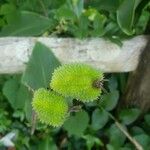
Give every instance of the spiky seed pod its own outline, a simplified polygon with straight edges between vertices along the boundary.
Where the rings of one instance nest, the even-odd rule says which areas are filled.
[[[101,81],[103,78],[103,73],[95,69],[88,65],[79,63],[73,63],[71,64],[66,64],[57,68],[54,72],[52,78],[50,85],[51,88],[55,91],[64,96],[72,97],[84,102],[92,101],[96,99],[101,93],[101,89],[98,87],[94,86],[94,82],[97,81]]]
[[[38,117],[41,122],[55,127],[60,126],[62,125],[65,120],[65,119],[68,114],[67,115],[68,110],[68,106],[66,101],[65,101],[64,97],[58,95],[57,96],[55,92],[51,91],[47,91],[46,89],[42,88],[36,91],[35,91],[32,103],[33,109],[37,114]]]

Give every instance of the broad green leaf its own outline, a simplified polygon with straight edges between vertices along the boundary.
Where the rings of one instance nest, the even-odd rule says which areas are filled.
[[[49,87],[50,80],[53,72],[55,68],[59,66],[60,64],[59,62],[54,55],[50,50],[49,48],[48,48],[44,45],[38,42],[35,46],[33,50],[32,54],[28,63],[25,71],[22,77],[22,82],[27,86],[34,90],[42,87],[46,88]]]
[[[57,1],[51,0],[45,0],[45,5],[47,5],[52,8],[52,9],[56,8],[56,9],[63,5],[64,4],[66,0],[61,0]],[[48,4],[49,4],[50,5],[48,5]]]
[[[5,24],[5,20],[1,18],[0,19],[0,28],[4,26]]]
[[[30,93],[29,92],[28,99],[27,98],[25,103],[24,110],[26,119],[30,122],[32,121],[32,107],[31,103],[32,99],[32,94]]]
[[[57,150],[58,149],[56,145],[53,141],[51,137],[49,136],[48,138],[47,136],[45,140],[44,138],[44,140],[39,142],[37,150]]]
[[[80,36],[78,37],[82,38],[86,37],[88,34],[88,26],[89,22],[87,17],[83,15],[80,17],[80,18],[78,26],[78,35],[80,32]]]
[[[34,36],[43,34],[46,30],[52,30],[55,24],[55,21],[52,19],[47,18],[38,14],[32,12],[22,11],[20,12],[19,13],[19,17],[15,18],[14,16],[14,21],[3,28],[1,32],[0,31],[0,36]]]
[[[23,111],[21,110],[17,110],[13,113],[13,117],[16,118],[20,118],[21,123],[24,119],[25,115]]]
[[[112,12],[110,11],[114,11],[118,8],[119,4],[119,0],[112,0],[114,1],[110,0],[101,0],[99,1],[100,5],[99,4],[100,9],[102,9]]]
[[[121,92],[124,93],[126,86],[127,81],[128,77],[127,79],[128,75],[128,74],[123,73],[125,74],[120,73],[117,75],[118,83],[119,83],[118,86]]]
[[[8,130],[8,127],[9,129],[13,120],[9,120],[12,118],[10,118],[10,114],[6,111],[5,110],[5,109],[1,107],[0,110],[0,132],[1,134],[5,134]]]
[[[88,115],[85,111],[80,111],[82,112],[78,112],[74,115],[76,116],[70,116],[66,121],[63,126],[63,128],[67,131],[69,135],[72,135],[79,136],[79,137],[83,135],[86,128],[87,128],[89,120],[89,116]]]
[[[28,89],[24,86],[20,84],[20,78],[15,78],[17,79],[11,79],[7,81],[6,82],[3,88],[3,92],[4,94],[7,98],[13,109],[23,109],[25,104],[25,102],[28,98]]]
[[[149,125],[150,127],[150,114],[146,114],[144,117],[144,119],[148,126]]]
[[[104,26],[106,22],[106,17],[105,16],[98,13],[97,14],[94,18],[93,23],[93,31],[91,33],[92,36],[103,36],[105,33]]]
[[[101,146],[103,146],[104,145],[102,141],[98,138],[89,134],[88,135],[84,135],[83,137],[86,141],[86,143],[88,150],[91,150],[94,145]]]
[[[32,109],[31,102],[32,96],[29,90],[25,86],[21,84],[21,78],[22,77],[18,76],[11,79],[7,80],[3,88],[3,93],[7,98],[12,107],[15,111],[14,114],[16,118],[18,116],[22,121],[24,118],[23,112],[24,114],[25,112],[26,119],[29,121],[31,121],[32,113]],[[20,111],[17,110],[19,109]],[[18,113],[19,112],[21,113]]]
[[[88,31],[89,29],[88,30],[89,21],[87,16],[82,15],[78,21],[78,24],[77,25],[73,25],[69,26],[68,31],[70,32],[76,37],[81,39],[87,37],[89,33]]]
[[[112,12],[116,11],[117,7],[118,8],[120,1],[121,0],[112,0],[114,1],[110,0],[91,0],[89,4],[89,5],[94,7],[95,8],[102,10],[109,11],[107,12],[111,12],[114,11]]]
[[[112,75],[110,79],[109,77],[108,86],[110,91],[113,91],[117,89],[118,85],[118,83],[116,77]]]
[[[12,12],[16,11],[16,9],[15,5],[8,3],[3,4],[0,8],[0,15],[4,15],[12,13]]]
[[[110,36],[112,36],[117,35],[120,30],[119,26],[118,25],[115,21],[111,21],[107,23],[107,26],[106,24],[104,31],[105,29],[105,35],[109,37]]]
[[[146,134],[142,134],[140,135],[134,136],[135,139],[142,145],[144,150],[149,150],[150,146],[150,136]]]
[[[74,8],[72,8],[74,12],[78,18],[81,16],[83,9],[84,0],[72,0],[72,7]],[[69,1],[70,1],[71,0],[69,0]]]
[[[67,19],[74,20],[80,17],[82,13],[83,9],[83,0],[67,0],[65,4],[63,5],[58,9],[57,8],[56,14],[56,18],[59,19]]]
[[[142,0],[123,0],[123,1],[119,7],[117,11],[117,21],[120,27],[124,33],[128,35],[132,35],[134,33],[133,30],[133,25],[134,21],[135,13],[136,8],[141,1]]]
[[[110,128],[108,128],[108,132],[107,133],[108,135],[107,136],[109,137],[109,141],[111,142],[109,142],[111,146],[112,145],[114,148],[115,146],[115,150],[118,148],[119,148],[124,144],[126,137],[115,124],[112,124]]]
[[[133,149],[126,147],[121,147],[120,150],[133,150]]]
[[[103,128],[108,121],[109,117],[107,112],[104,110],[100,109],[96,109],[96,111],[95,109],[92,115],[92,124],[91,125],[94,130],[97,130]]]
[[[130,129],[130,133],[135,136],[140,134],[144,134],[145,132],[143,129],[137,126],[135,126]]]
[[[34,0],[22,0],[18,1],[14,0],[15,1],[17,2],[17,6],[19,2],[20,6],[20,9],[25,10],[29,10],[35,12],[37,12],[41,14],[41,13],[45,14],[49,13],[49,10],[56,9],[60,7],[60,6],[64,4],[65,0],[54,0],[56,1],[52,0],[44,0],[40,1]],[[13,0],[9,0],[12,1],[13,1]]]
[[[112,145],[108,144],[106,145],[107,149],[108,150],[116,150],[116,148]]]
[[[75,20],[76,18],[75,14],[74,13],[71,9],[68,8],[68,6],[64,5],[63,6],[56,10],[56,12],[55,17],[60,20],[62,19],[71,20]]]
[[[107,149],[108,150],[133,150],[133,149],[126,147],[116,147],[112,145],[108,144],[106,145]]]
[[[18,19],[18,12],[16,6],[12,4],[8,3],[4,4],[3,4],[0,9],[0,15],[3,15],[5,20],[8,22],[6,23],[10,23],[14,22],[15,24],[14,19],[15,21],[17,17]]]
[[[132,109],[126,109],[122,110],[119,114],[119,118],[122,122],[123,123],[127,125],[131,124],[132,123],[138,118],[140,114],[140,110],[135,108],[130,108]]]
[[[105,110],[110,111],[114,109],[117,104],[119,97],[119,93],[116,89],[115,91],[113,91],[110,93],[102,95],[101,98],[100,106],[104,108]]]
[[[150,18],[150,14],[149,10],[150,6],[150,2],[149,2],[142,11],[142,12],[139,18],[138,17],[138,21],[136,25],[135,26],[135,31],[137,35],[140,34],[144,33],[145,30],[149,22]]]
[[[124,145],[124,147],[130,149],[128,150],[132,150],[136,147],[130,142],[126,142]]]

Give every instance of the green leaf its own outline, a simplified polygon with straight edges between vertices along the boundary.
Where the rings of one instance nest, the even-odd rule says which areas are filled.
[[[10,23],[14,21],[14,17],[15,19],[17,15],[17,10],[15,5],[6,3],[2,5],[0,9],[0,15],[3,15],[7,22],[8,23]]]
[[[116,77],[112,75],[109,79],[108,84],[109,90],[112,91],[116,90],[118,86],[118,83]]]
[[[94,29],[91,33],[92,36],[103,36],[105,33],[104,26],[106,21],[106,17],[105,16],[98,13],[97,14],[94,18],[93,25],[93,29]]]
[[[125,148],[128,150],[132,150],[136,147],[130,142],[127,142],[123,145],[124,147]],[[121,150],[122,150],[122,149],[121,148]]]
[[[113,91],[110,93],[102,95],[101,98],[100,106],[104,108],[105,110],[110,111],[114,109],[117,104],[119,97],[119,93],[116,89],[115,91]]]
[[[150,19],[150,14],[148,9],[150,8],[150,2],[149,2],[142,11],[142,12],[139,18],[138,17],[138,21],[136,25],[135,26],[135,31],[137,35],[140,34],[144,33],[144,31],[145,31],[147,26]]]
[[[17,110],[13,113],[13,117],[16,118],[20,118],[21,123],[23,121],[25,116],[23,111]]]
[[[134,33],[132,28],[133,28],[134,19],[135,15],[135,12],[136,8],[141,1],[142,0],[123,0],[123,1],[117,11],[117,21],[120,27],[124,33],[128,35],[132,35]]]
[[[112,12],[110,11],[114,11],[118,8],[119,4],[119,0],[112,0],[114,1],[110,0],[99,0],[100,6],[99,4],[100,9],[106,10]]]
[[[119,73],[117,76],[118,81],[119,85],[118,86],[121,92],[124,93],[125,90],[128,77],[128,75],[124,73],[125,74]]]
[[[80,17],[82,13],[83,9],[83,0],[71,0],[73,1],[67,0],[65,4],[63,5],[58,9],[57,10],[55,15],[57,16],[54,16],[58,19],[67,19],[74,20]]]
[[[75,20],[76,18],[75,14],[74,13],[71,9],[69,9],[67,5],[63,5],[63,6],[56,10],[55,17],[59,20],[63,19],[70,20]]]
[[[3,28],[5,24],[5,20],[1,18],[0,19],[0,29],[2,26]]]
[[[88,31],[89,29],[88,30],[89,21],[87,17],[87,16],[82,15],[78,21],[78,24],[77,25],[73,25],[69,26],[68,31],[70,32],[76,37],[81,39],[87,37],[89,33]]]
[[[56,145],[50,137],[46,137],[46,139],[44,139],[44,140],[39,142],[38,147],[37,149],[40,150],[57,150],[58,149]]]
[[[89,2],[89,6],[91,6],[99,10],[104,10],[109,12],[116,11],[117,7],[118,8],[120,1],[121,0],[112,0],[114,1],[110,0],[92,0],[90,1]]]
[[[126,138],[124,134],[119,130],[121,129],[117,129],[119,128],[114,124],[113,123],[109,129],[108,127],[108,132],[107,132],[109,139],[110,143],[109,144],[113,146],[114,148],[115,146],[115,150],[120,147],[124,144]]]
[[[32,54],[28,63],[25,71],[22,77],[22,81],[24,84],[32,89],[38,89],[42,87],[46,88],[49,87],[49,83],[53,72],[55,68],[59,66],[60,64],[59,62],[54,55],[50,50],[49,48],[48,48],[44,45],[38,42],[35,46],[33,50]]]
[[[120,112],[119,115],[120,120],[125,124],[128,125],[132,123],[137,119],[140,114],[140,110],[135,108],[131,108],[133,109],[125,109]]]
[[[108,36],[113,36],[114,34],[118,34],[117,33],[120,29],[117,23],[113,21],[112,21],[108,22],[108,23],[105,27],[105,34]]]
[[[150,114],[146,114],[144,117],[144,119],[148,126],[149,125],[150,127]]]
[[[107,112],[105,110],[99,109],[95,109],[92,115],[92,124],[91,125],[94,130],[97,130],[103,128],[108,121],[109,117]]]
[[[106,148],[107,146],[107,150],[133,150],[133,149],[126,147],[116,147],[112,145],[108,144],[107,144]]]
[[[144,150],[149,150],[150,142],[150,136],[149,136],[145,134],[141,134],[141,135],[134,136],[135,139],[142,145]]]
[[[88,150],[91,150],[94,145],[101,146],[103,146],[104,145],[102,141],[98,138],[89,134],[82,137],[86,140],[86,143]]]
[[[108,150],[116,150],[115,146],[114,148],[113,145],[108,144],[106,145],[107,149]]]
[[[74,8],[72,8],[74,12],[78,18],[81,16],[83,9],[84,0],[72,0],[72,7]],[[69,0],[69,1],[70,1],[71,0]]]
[[[20,78],[15,78],[17,79],[11,79],[7,81],[6,82],[3,88],[3,92],[4,94],[7,98],[13,109],[23,109],[25,104],[26,99],[28,99],[28,90],[25,86],[21,85],[19,81],[20,81]]]
[[[64,5],[65,0],[53,1],[55,0],[41,0],[43,1],[39,0],[41,1],[33,0],[18,0],[20,1],[14,0],[8,0],[11,1],[16,1],[16,5],[18,6],[19,4],[19,8],[22,10],[28,10],[39,13],[39,14],[43,14],[45,15],[49,14],[49,13],[52,9],[56,9],[59,8],[63,3]]]
[[[126,147],[121,147],[120,150],[133,150],[133,149]]]
[[[8,3],[10,4],[6,3],[4,4],[0,7],[0,15],[4,15],[9,14],[15,11],[16,11],[16,9],[15,5]]]
[[[137,126],[135,126],[130,129],[130,133],[135,136],[135,135],[144,134],[145,132],[143,129]]]
[[[83,135],[86,128],[87,128],[89,120],[89,116],[88,115],[85,111],[80,111],[82,112],[78,112],[74,115],[76,116],[70,116],[66,122],[64,123],[63,128],[67,131],[69,135],[72,135],[79,136],[79,137]]]
[[[21,77],[19,76],[15,76],[14,78],[10,79],[9,80],[5,82],[5,84],[3,88],[3,93],[7,98],[12,107],[15,111],[14,113],[14,117],[18,117],[17,116],[22,120],[24,119],[24,114],[22,113],[25,113],[26,119],[29,121],[31,121],[32,113],[32,109],[31,102],[32,96],[28,89],[23,85],[21,83]]]
[[[27,98],[25,103],[24,110],[26,119],[30,122],[32,121],[32,104],[31,106],[32,94],[30,93],[29,92],[28,99]]]
[[[1,134],[5,134],[8,130],[10,127],[12,122],[13,121],[9,120],[10,116],[7,111],[4,111],[6,110],[1,107],[0,110],[0,132]]]
[[[53,29],[55,25],[55,21],[52,19],[47,18],[38,14],[32,12],[23,11],[19,12],[19,17],[13,18],[15,20],[3,28],[1,32],[0,31],[0,36],[34,36],[43,34],[46,30],[51,30]]]

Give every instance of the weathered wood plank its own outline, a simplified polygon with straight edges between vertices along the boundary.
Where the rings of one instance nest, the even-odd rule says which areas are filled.
[[[123,41],[123,46],[121,47],[107,40],[100,38],[94,38],[82,40],[71,38],[57,38],[47,37],[49,38],[43,37],[8,37],[0,38],[0,74],[7,73],[16,73],[23,72],[31,54],[33,48],[36,42],[39,41],[51,48],[53,52],[59,60],[63,63],[77,62],[81,62],[89,64],[105,72],[126,72],[135,70],[137,66],[139,57],[147,42],[150,37],[148,36],[138,36],[131,39]]]

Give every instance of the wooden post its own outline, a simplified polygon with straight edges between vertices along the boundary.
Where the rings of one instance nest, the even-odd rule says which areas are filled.
[[[121,105],[124,107],[125,106],[129,107],[132,106],[139,107],[142,111],[143,113],[148,111],[150,108],[150,39],[147,45],[141,55],[139,60],[139,64],[137,68],[130,76],[128,80],[127,87],[123,97],[121,101]]]

